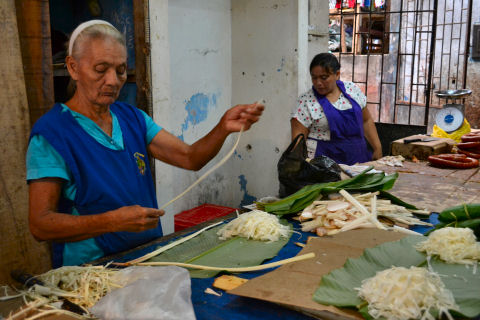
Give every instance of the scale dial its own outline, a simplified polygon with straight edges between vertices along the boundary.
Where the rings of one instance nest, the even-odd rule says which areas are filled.
[[[437,112],[435,122],[440,128],[448,133],[452,132],[459,129],[462,125],[464,121],[464,116],[461,110],[455,107],[444,107]]]

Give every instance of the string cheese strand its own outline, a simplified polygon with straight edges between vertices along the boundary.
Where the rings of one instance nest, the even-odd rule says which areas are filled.
[[[213,225],[208,226],[186,237],[180,239],[167,245],[163,246],[156,250],[143,256],[133,260],[127,262],[126,265],[130,265],[139,263],[147,260],[158,255],[163,252],[177,245],[189,240],[210,228],[223,222],[220,222]],[[241,135],[243,131],[243,125],[242,128],[233,147],[223,159],[210,169],[206,172],[197,180],[184,191],[180,194],[159,208],[163,209],[172,203],[180,198],[184,195],[204,179],[211,173],[227,161],[234,152],[240,140]],[[120,266],[122,263],[113,263]]]
[[[210,174],[215,170],[225,163],[231,156],[234,152],[240,140],[244,128],[243,125],[238,135],[236,142],[233,147],[222,160],[215,165],[206,172],[197,180],[184,191],[180,194],[165,204],[160,207],[161,211],[163,209],[172,203],[179,199],[189,191],[195,186],[203,180]]]
[[[244,130],[244,126],[242,126],[235,143],[232,149],[225,155],[223,159],[211,168],[206,172],[197,180],[184,191],[180,194],[165,204],[160,207],[160,209],[163,209],[175,201],[179,199],[204,179],[215,170],[225,163],[232,155],[236,149],[239,143],[242,133]],[[221,223],[220,221],[219,223],[212,225],[206,227],[188,236],[171,243],[156,250],[150,253],[136,259],[130,261],[125,264],[127,265],[136,264],[142,262],[151,258],[175,246],[193,238],[203,232]],[[258,100],[255,104],[255,108],[258,106],[259,102]]]
[[[218,267],[199,265],[183,263],[175,262],[147,262],[137,264],[143,266],[176,266],[204,270],[224,271],[231,272],[246,272],[262,270],[274,267],[293,262],[314,258],[316,253],[311,252],[306,254],[305,254],[267,264],[248,267]]]
[[[201,233],[205,231],[222,223],[224,222],[220,220],[220,222],[210,225],[188,236],[181,238],[178,240],[161,247],[158,249],[138,258],[127,262],[125,263],[113,263],[111,264],[122,266],[127,266],[139,263],[147,260],[158,255],[163,252],[180,244],[195,237]]]
[[[210,174],[226,162],[231,156],[234,152],[239,143],[243,130],[244,132],[244,127],[243,125],[239,133],[236,141],[233,147],[221,161],[211,168],[206,172],[197,180],[184,191],[180,194],[165,204],[160,207],[159,209],[163,209],[180,198],[193,188],[195,186],[203,180]],[[260,100],[255,103],[255,108],[257,107],[261,100]]]

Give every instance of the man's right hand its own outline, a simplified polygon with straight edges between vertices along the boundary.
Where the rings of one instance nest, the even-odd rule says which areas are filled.
[[[165,211],[157,209],[151,208],[142,207],[138,205],[132,206],[126,206],[110,212],[113,218],[111,222],[117,225],[112,228],[120,231],[139,232],[154,228],[156,228],[159,222],[159,217],[164,215]]]

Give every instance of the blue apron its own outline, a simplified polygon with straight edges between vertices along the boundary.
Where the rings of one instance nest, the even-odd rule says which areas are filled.
[[[63,158],[71,171],[77,188],[76,196],[73,202],[63,197],[60,198],[58,212],[71,213],[74,206],[80,215],[90,215],[117,209],[124,206],[139,205],[144,207],[157,208],[157,204],[155,190],[148,160],[146,140],[146,125],[142,114],[135,107],[119,102],[114,102],[110,107],[117,117],[121,128],[124,141],[124,150],[113,150],[100,144],[82,128],[69,112],[62,112],[62,107],[58,103],[37,122],[33,128],[31,135],[40,134],[48,141]],[[162,236],[161,223],[156,228],[140,232],[116,232],[103,234],[95,237],[96,243],[103,251],[107,255],[130,249]],[[53,261],[55,266],[61,265],[64,244],[60,242],[53,242]]]
[[[345,97],[350,101],[352,108],[345,110],[339,110],[333,106],[325,96],[319,94],[312,85],[312,89],[319,103],[322,107],[329,125],[330,133],[330,141],[321,140],[309,137],[308,138],[317,142],[315,153],[315,157],[322,155],[327,156],[338,163],[350,165],[371,161],[372,156],[367,147],[364,135],[362,110],[359,104],[346,93],[345,87],[342,81],[336,81],[337,85]]]

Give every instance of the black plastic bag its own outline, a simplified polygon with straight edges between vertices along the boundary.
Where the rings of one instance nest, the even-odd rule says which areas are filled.
[[[341,179],[340,175],[341,169],[335,161],[326,156],[315,157],[310,162],[306,161],[307,155],[307,150],[305,136],[300,133],[291,143],[282,155],[277,165],[280,188],[279,194],[282,198],[294,193],[307,185],[325,182],[337,181]]]

